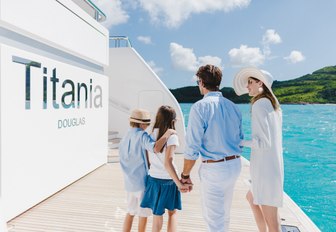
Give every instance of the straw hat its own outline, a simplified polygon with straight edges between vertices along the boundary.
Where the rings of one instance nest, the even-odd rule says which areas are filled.
[[[131,122],[146,124],[150,124],[151,120],[149,111],[142,109],[136,109],[132,111],[129,121]]]
[[[240,70],[235,76],[233,82],[233,87],[235,91],[238,96],[249,93],[248,92],[247,86],[248,82],[248,78],[251,77],[255,78],[263,82],[264,84],[268,89],[276,100],[278,100],[277,99],[273,92],[271,87],[273,82],[273,78],[272,76],[269,72],[253,67],[248,67]]]

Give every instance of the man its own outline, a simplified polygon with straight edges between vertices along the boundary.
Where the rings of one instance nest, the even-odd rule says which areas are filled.
[[[240,111],[234,103],[223,97],[219,89],[222,77],[222,72],[218,67],[211,65],[206,65],[199,68],[196,74],[200,93],[205,96],[193,105],[190,111],[189,120],[186,137],[186,148],[184,158],[184,168],[181,177],[183,183],[192,183],[190,173],[197,159],[201,156],[202,161],[199,172],[203,211],[203,216],[207,225],[208,231],[214,232],[229,231],[230,210],[232,201],[234,186],[240,173],[241,167],[240,155],[242,151],[239,145],[243,138],[242,127],[242,119]]]

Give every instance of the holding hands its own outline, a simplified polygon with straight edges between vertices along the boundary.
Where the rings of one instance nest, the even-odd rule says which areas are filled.
[[[181,179],[180,181],[177,185],[177,186],[180,191],[180,192],[185,193],[189,192],[190,190],[191,192],[192,186],[194,184],[188,183],[183,183]]]
[[[186,193],[192,191],[193,187],[193,184],[191,180],[190,175],[184,175],[182,172],[181,175],[181,179],[180,181],[183,187],[183,188],[178,187],[182,193]]]

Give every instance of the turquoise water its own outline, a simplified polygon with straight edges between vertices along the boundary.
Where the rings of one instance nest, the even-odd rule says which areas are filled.
[[[323,232],[332,232],[336,231],[336,135],[336,105],[282,105],[283,115],[283,140],[285,171],[285,191],[301,208]],[[243,118],[243,127],[246,138],[250,138],[250,106],[246,104],[238,105],[242,112]],[[191,104],[180,104],[183,112],[186,124],[187,125]],[[247,158],[249,158],[250,149],[245,149],[243,155]]]

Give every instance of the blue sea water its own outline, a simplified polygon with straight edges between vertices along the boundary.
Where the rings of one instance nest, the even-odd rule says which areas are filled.
[[[323,232],[332,232],[336,231],[336,133],[336,105],[282,105],[283,117],[283,146],[284,152],[285,178],[284,190]],[[245,137],[249,139],[251,135],[250,118],[250,105],[246,104],[239,105],[243,118],[243,126]],[[187,126],[189,110],[192,104],[180,104]],[[249,159],[249,149],[244,149],[243,156]]]

